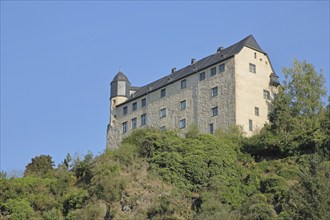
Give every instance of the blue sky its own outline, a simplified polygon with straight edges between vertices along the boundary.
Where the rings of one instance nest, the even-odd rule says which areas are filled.
[[[1,1],[1,170],[21,172],[34,156],[42,154],[51,154],[56,165],[65,159],[66,153],[83,155],[90,151],[97,155],[105,150],[106,129],[109,118],[109,83],[120,68],[125,73],[133,85],[141,86],[170,73],[172,67],[179,69],[188,65],[191,58],[200,59],[215,52],[219,46],[228,47],[252,33],[262,48],[268,53],[276,73],[282,78],[281,68],[291,66],[294,58],[314,64],[317,71],[322,68],[329,86],[329,1],[292,1],[288,2],[238,1],[203,1],[159,2],[143,1],[139,2],[91,1]]]

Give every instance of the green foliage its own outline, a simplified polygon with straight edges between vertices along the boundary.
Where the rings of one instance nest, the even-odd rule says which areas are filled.
[[[325,129],[321,129],[321,123],[327,124],[326,116],[324,116],[324,108],[322,100],[326,93],[322,71],[316,72],[313,65],[309,64],[305,61],[300,62],[295,60],[292,68],[283,68],[283,72],[285,76],[285,80],[280,88],[274,103],[273,110],[269,115],[270,125],[265,127],[260,134],[246,142],[244,149],[253,155],[262,157],[263,158],[275,155],[282,157],[310,153],[321,152],[327,155],[328,149],[324,144],[324,140],[329,139]]]
[[[92,176],[92,172],[93,154],[89,152],[84,158],[82,161],[79,157],[74,161],[73,168],[74,173],[75,173],[79,183],[83,185],[87,185],[90,183]]]
[[[6,203],[3,204],[2,210],[5,210],[1,212],[4,213],[8,215],[10,215],[10,219],[15,220],[20,220],[31,219],[34,213],[34,212],[28,201],[25,199],[8,199]]]
[[[30,176],[45,177],[49,172],[53,171],[54,162],[52,161],[52,157],[49,155],[41,155],[33,158],[32,159],[31,163],[29,163],[26,167],[24,174],[24,176]]]
[[[63,210],[64,214],[67,214],[70,210],[81,209],[84,205],[88,197],[88,193],[87,191],[78,189],[79,190],[72,191],[65,195],[65,199],[63,205]]]
[[[123,190],[125,187],[125,181],[120,175],[120,165],[116,162],[110,159],[113,157],[112,152],[107,152],[102,155],[96,158],[95,163],[92,170],[93,176],[91,180],[90,188],[89,189],[92,194],[96,195],[98,199],[101,199],[107,202],[111,203],[119,200]]]

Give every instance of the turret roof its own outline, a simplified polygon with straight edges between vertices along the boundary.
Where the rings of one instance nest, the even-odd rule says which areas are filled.
[[[119,81],[125,81],[129,82],[129,81],[125,74],[120,71],[115,75],[115,76],[112,81],[112,82]]]

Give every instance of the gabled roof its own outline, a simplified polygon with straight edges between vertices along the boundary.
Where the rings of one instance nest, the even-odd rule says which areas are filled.
[[[166,86],[167,85],[186,77],[197,72],[207,68],[215,64],[230,58],[237,54],[241,51],[244,46],[246,46],[263,53],[266,54],[260,47],[253,36],[249,34],[249,36],[245,38],[237,43],[221,50],[216,53],[206,57],[200,60],[193,64],[187,66],[181,69],[176,71],[173,73],[153,82],[142,87],[135,93],[133,97],[130,98],[126,101],[117,106],[125,105],[124,104],[156,90]]]

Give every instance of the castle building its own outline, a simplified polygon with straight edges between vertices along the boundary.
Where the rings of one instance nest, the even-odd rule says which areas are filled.
[[[107,148],[116,148],[123,137],[136,128],[151,127],[158,128],[162,130],[169,129],[177,130],[181,133],[185,133],[190,125],[194,125],[203,133],[214,133],[216,129],[225,128],[231,125],[241,125],[248,137],[257,132],[268,122],[268,115],[279,84],[278,78],[273,69],[267,53],[262,50],[253,36],[249,36],[235,44],[226,48],[219,47],[216,52],[200,60],[192,59],[190,65],[178,70],[173,68],[170,74],[156,81],[142,87],[134,87],[122,72],[118,72],[111,82],[110,113],[110,120],[107,132]]]

